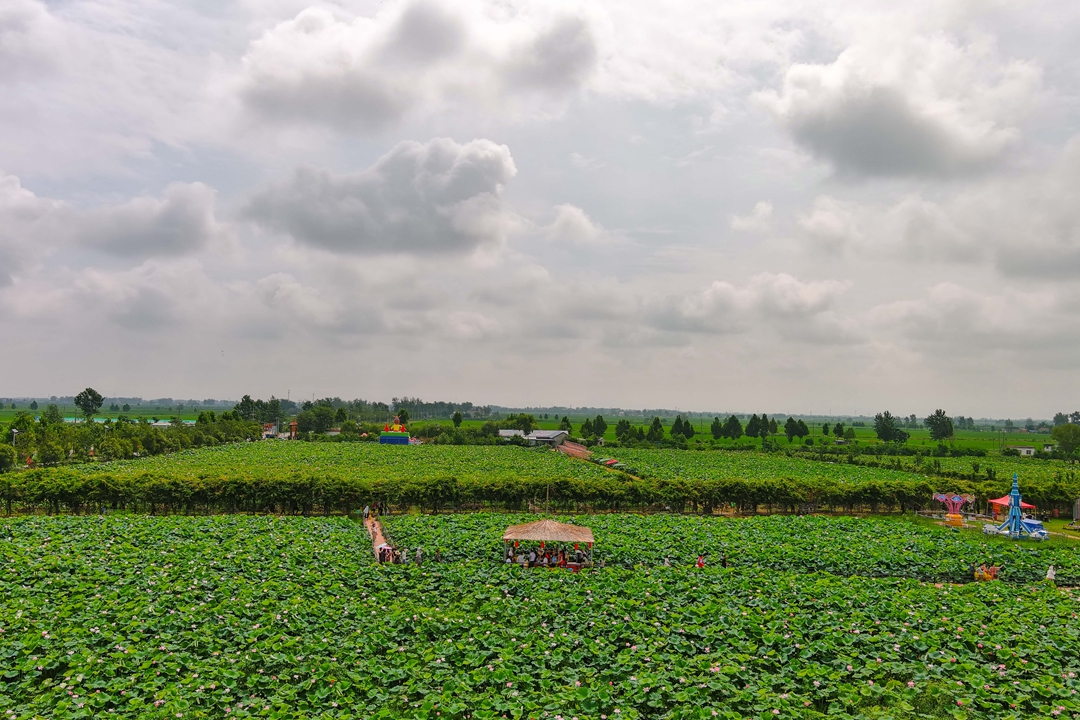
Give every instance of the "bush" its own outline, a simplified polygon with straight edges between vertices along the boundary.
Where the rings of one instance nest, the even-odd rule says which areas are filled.
[[[0,445],[0,472],[6,472],[12,469],[15,465],[17,458],[17,454],[14,448],[9,445]]]

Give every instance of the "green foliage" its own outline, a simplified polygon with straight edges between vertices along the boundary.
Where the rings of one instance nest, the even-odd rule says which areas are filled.
[[[64,418],[59,408],[56,404],[49,404],[43,412],[41,416],[41,423],[48,425],[60,425],[64,422]]]
[[[715,417],[710,426],[710,432],[714,439],[719,439],[724,437],[724,426],[719,417]]]
[[[1073,423],[1068,423],[1054,427],[1052,431],[1051,436],[1058,444],[1062,452],[1067,455],[1074,455],[1080,446],[1080,425]]]
[[[934,413],[926,418],[924,422],[930,432],[931,439],[935,441],[942,441],[953,437],[954,433],[953,421],[947,416],[943,410],[937,409]],[[1007,421],[1007,427],[1011,421]]]
[[[17,459],[17,451],[11,445],[4,443],[0,443],[0,472],[5,472],[9,471],[16,465]]]
[[[711,556],[704,570],[685,566],[569,572],[528,570],[483,562],[374,567],[366,534],[357,524],[339,520],[233,516],[196,518],[25,518],[0,524],[0,549],[7,564],[0,581],[4,671],[0,676],[0,709],[6,716],[55,718],[116,717],[438,718],[442,720],[561,717],[676,720],[763,717],[897,717],[1026,718],[1076,714],[1080,647],[1073,598],[1049,587],[994,584],[937,587],[914,580],[810,574],[741,565],[722,570]]]
[[[54,441],[47,441],[38,448],[37,457],[38,462],[45,465],[57,465],[65,459],[66,454],[62,446],[58,443]]]
[[[911,435],[900,428],[899,420],[888,411],[875,415],[874,428],[877,438],[883,442],[893,442],[899,444],[905,444]]]
[[[84,418],[88,421],[94,417],[97,413],[103,403],[103,398],[96,390],[88,387],[74,397],[74,403],[82,411]]]
[[[461,411],[455,411],[452,417],[452,422],[455,428],[460,428],[463,421],[463,417]]]
[[[646,434],[646,439],[651,442],[657,442],[664,439],[664,431],[662,422],[659,417],[654,417]]]
[[[674,565],[692,565],[701,553],[713,564],[724,554],[731,566],[765,568],[783,572],[826,572],[843,576],[903,577],[936,582],[971,582],[970,564],[984,562],[1005,567],[1000,576],[1006,583],[1035,582],[1043,578],[1050,563],[1057,567],[1059,584],[1080,585],[1080,559],[1075,546],[1025,544],[988,539],[980,533],[963,533],[892,519],[807,516],[763,516],[741,519],[662,514],[645,515],[605,514],[601,515],[555,517],[559,521],[588,526],[594,532],[596,553],[608,566],[662,565],[666,558]],[[507,526],[539,520],[539,515],[488,513],[473,513],[448,516],[393,515],[384,519],[384,528],[397,546],[441,547],[447,560],[498,562],[503,552],[502,532]]]

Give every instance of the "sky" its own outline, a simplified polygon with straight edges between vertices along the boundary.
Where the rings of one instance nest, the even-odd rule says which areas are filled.
[[[755,1],[378,0],[327,2],[304,0],[3,0],[0,14],[0,396],[70,395],[89,385],[109,396],[423,398],[484,404],[636,407],[835,414],[946,412],[977,417],[1045,417],[1080,407],[1080,53],[1080,4],[1066,0]]]

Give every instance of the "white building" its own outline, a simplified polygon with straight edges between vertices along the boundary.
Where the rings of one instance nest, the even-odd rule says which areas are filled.
[[[514,437],[524,437],[524,433],[522,430],[514,429],[500,429],[498,432],[500,438],[508,439]]]
[[[1035,452],[1035,447],[1031,446],[1009,446],[1010,448],[1018,451],[1021,456],[1034,456]]]

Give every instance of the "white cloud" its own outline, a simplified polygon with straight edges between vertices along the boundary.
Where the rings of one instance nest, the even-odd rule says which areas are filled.
[[[377,131],[408,116],[479,105],[481,109],[506,111],[513,105],[537,99],[559,105],[563,97],[579,89],[595,68],[597,50],[589,24],[578,15],[491,11],[479,4],[424,1],[394,4],[370,17],[343,18],[315,6],[280,24],[252,43],[244,58],[238,89],[249,111],[262,120],[314,122],[345,130]]]
[[[1003,178],[989,178],[963,187],[941,200],[932,200],[913,193],[894,203],[846,201],[830,196],[818,196],[810,210],[798,216],[798,225],[815,246],[837,254],[850,253],[857,256],[893,258],[922,263],[950,262],[991,264],[1005,275],[1063,280],[1080,278],[1080,206],[1073,200],[1080,183],[1080,136],[1069,142],[1058,161],[1050,168]]]
[[[541,235],[552,241],[569,243],[575,245],[585,245],[610,242],[614,240],[614,236],[592,220],[581,208],[568,204],[555,205],[555,217],[551,224],[541,228]]]
[[[759,100],[772,111],[797,142],[844,173],[858,175],[951,175],[984,169],[998,160],[1020,134],[1016,124],[1041,91],[1041,68],[1032,61],[1000,59],[992,42],[982,37],[962,46],[944,35],[909,35],[904,29],[894,33],[881,29],[871,37],[848,47],[830,64],[797,63],[787,68],[781,90],[758,93]]]
[[[58,200],[39,197],[22,186],[18,177],[0,174],[0,283],[8,281],[30,263],[40,261],[62,247],[98,251],[121,257],[134,259],[191,254],[228,235],[228,230],[215,219],[215,192],[201,183],[173,183],[167,187],[161,197],[137,197],[123,204],[80,210]]]
[[[773,212],[773,205],[766,201],[759,201],[755,205],[752,211],[749,215],[742,216],[736,215],[731,216],[729,222],[731,229],[739,231],[752,231],[761,232],[766,231],[769,227]]]
[[[700,293],[669,300],[654,317],[653,324],[660,328],[705,332],[731,332],[742,331],[760,322],[772,322],[803,321],[831,310],[836,299],[848,289],[849,285],[835,280],[817,281],[802,281],[786,273],[761,273],[751,278],[746,284],[739,286],[726,281],[715,281]]]
[[[22,186],[18,177],[0,174],[0,286],[5,285],[27,265],[44,258],[55,246],[49,239],[58,231],[57,216],[64,212],[64,205],[58,201],[39,197]]]
[[[137,258],[186,255],[205,248],[216,239],[224,238],[226,230],[215,218],[216,194],[213,189],[201,183],[173,183],[166,188],[161,197],[138,197],[120,205],[77,213],[73,219],[77,226],[73,231],[75,241],[119,256]]]
[[[60,50],[63,43],[64,29],[49,13],[45,5],[34,0],[6,0],[0,7],[0,85],[26,80],[53,71],[56,67],[56,51]]]
[[[247,206],[247,216],[268,230],[285,234],[297,242],[336,252],[366,254],[430,252],[439,253],[467,252],[484,245],[500,245],[516,220],[500,199],[503,187],[517,172],[508,148],[486,140],[474,140],[463,144],[439,137],[426,143],[401,142],[368,169],[355,174],[338,174],[310,167],[299,167],[291,179],[255,195]]]

